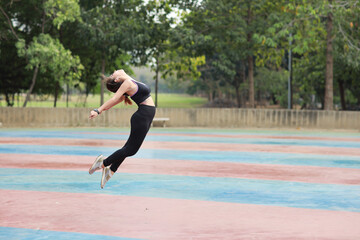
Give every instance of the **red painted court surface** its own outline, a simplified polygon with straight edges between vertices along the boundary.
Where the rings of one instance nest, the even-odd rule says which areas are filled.
[[[0,129],[0,239],[171,239],[318,239],[355,240],[360,239],[360,132],[343,132],[252,130],[188,129],[154,129],[150,131],[139,153],[126,160],[104,189],[100,188],[101,172],[88,175],[88,169],[98,154],[108,155],[122,146],[127,138],[129,129]]]

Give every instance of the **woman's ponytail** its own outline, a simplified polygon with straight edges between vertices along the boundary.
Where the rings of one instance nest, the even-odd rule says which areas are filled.
[[[125,105],[132,105],[132,101],[130,100],[128,96],[125,96],[125,97],[124,101]]]

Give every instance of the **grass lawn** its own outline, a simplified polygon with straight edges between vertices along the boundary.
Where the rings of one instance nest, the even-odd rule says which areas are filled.
[[[163,108],[195,108],[200,107],[207,102],[207,98],[196,97],[184,94],[164,94],[160,93],[158,96],[158,107]],[[85,100],[85,96],[72,95],[74,96],[70,96],[69,103],[68,107],[81,107],[96,108],[100,106],[100,95],[89,95],[84,105]],[[33,100],[27,103],[27,107],[53,107],[53,97],[49,97],[46,99],[41,100],[39,99]],[[62,98],[57,100],[57,107],[66,107],[66,100],[64,95]],[[19,100],[15,99],[14,107],[22,107],[25,98],[20,96]],[[114,107],[121,108],[136,107],[136,103],[131,106],[126,106],[122,103]],[[0,100],[0,107],[6,107],[6,102],[4,98]],[[104,97],[105,101],[113,96],[105,92]],[[152,95],[155,102],[155,94]]]

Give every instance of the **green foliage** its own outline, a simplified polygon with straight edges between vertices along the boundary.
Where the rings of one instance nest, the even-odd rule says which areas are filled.
[[[281,64],[286,50],[291,48],[293,53],[306,56],[312,53],[324,51],[324,48],[326,33],[325,25],[321,19],[324,14],[325,1],[316,1],[308,0],[300,2],[294,1],[287,1],[283,0],[274,2],[269,0],[267,3],[272,6],[268,19],[270,24],[268,29],[261,34],[257,33],[254,35],[254,39],[259,45],[258,51],[256,53],[258,66],[263,66],[267,64],[273,64],[279,67]]]
[[[298,99],[294,99],[294,102],[304,108],[317,109],[317,103],[323,104],[324,100],[324,86],[325,78],[324,80],[325,70],[325,54],[313,54],[309,54],[306,58],[295,58],[293,65],[294,72],[293,87],[296,93],[298,93],[300,98]]]
[[[73,22],[81,19],[80,16],[80,7],[78,3],[80,1],[76,0],[47,0],[44,4],[44,10],[49,17],[53,18],[53,23],[59,30],[63,23],[67,21],[69,22]]]
[[[340,1],[334,0],[330,5],[328,1],[305,0],[307,1],[279,1],[273,4],[280,4],[279,7],[272,11],[270,20],[273,25],[263,35],[259,34],[255,34],[255,39],[261,46],[257,52],[257,66],[274,65],[278,67],[284,66],[284,54],[287,54],[287,50],[291,48],[294,55],[294,89],[301,95],[300,102],[301,106],[315,107],[316,103],[323,103],[324,99],[325,71],[326,28],[326,16],[330,10],[333,15],[334,30],[333,31],[333,55],[335,64],[334,71],[335,83],[334,81],[335,94],[339,94],[337,81],[343,81],[344,77],[344,70],[351,66],[355,72],[359,65],[360,36],[358,26],[360,13],[358,0]],[[345,86],[349,88],[350,84],[345,80]]]
[[[333,15],[334,102],[340,109],[341,96],[345,99],[345,108],[357,108],[360,104],[360,11],[359,0],[334,0],[329,5],[329,1],[305,0],[300,1],[278,0],[226,0],[222,1],[210,0],[158,0],[154,1],[136,0],[115,1],[51,0],[11,1],[2,1],[0,16],[0,51],[1,57],[0,76],[0,93],[5,94],[10,106],[12,97],[17,93],[23,93],[30,85],[35,68],[39,66],[39,73],[34,90],[37,94],[49,94],[57,86],[69,85],[71,89],[87,94],[100,91],[100,72],[107,74],[121,67],[131,74],[131,66],[149,65],[171,86],[178,88],[187,88],[187,92],[207,94],[210,100],[219,97],[244,102],[249,94],[249,57],[253,57],[256,64],[254,71],[256,97],[258,101],[266,101],[283,106],[287,106],[287,70],[288,52],[291,48],[293,55],[293,79],[294,103],[304,108],[315,108],[324,101],[326,50],[326,30],[327,14],[331,11]]]
[[[55,81],[64,82],[70,82],[75,81],[80,79],[83,68],[81,64],[78,56],[72,56],[71,50],[66,50],[63,46],[58,39],[53,39],[50,35],[46,34],[40,34],[38,37],[34,37],[32,42],[26,47],[25,44],[25,40],[21,39],[15,44],[18,50],[18,55],[21,57],[26,57],[28,61],[26,68],[30,70],[34,69],[35,67],[39,67],[40,71],[43,73],[49,72],[53,77]]]
[[[286,108],[288,104],[288,94],[287,90],[288,86],[287,87],[288,81],[288,72],[283,70],[279,71],[275,71],[264,67],[258,69],[255,79],[255,87],[257,93],[262,96],[262,100],[268,101],[272,104],[277,104],[284,108]]]
[[[334,45],[335,51],[335,57],[339,59],[339,62],[343,62],[347,65],[352,67],[356,69],[360,68],[360,10],[359,2],[354,0],[350,0],[345,3],[345,6],[338,6],[337,11],[335,11],[335,17],[337,20],[337,24],[335,25],[337,32]]]
[[[164,108],[194,108],[201,107],[207,102],[206,98],[199,97],[182,94],[171,94],[159,93],[159,107]],[[71,100],[68,107],[86,107],[92,109],[98,107],[100,96],[99,94],[90,94],[87,98],[83,95],[74,95],[70,96]],[[30,107],[44,107],[48,108],[53,106],[53,102],[54,100],[52,96],[45,94],[40,97],[39,95],[36,101],[29,102],[28,105]],[[117,108],[137,108],[136,104],[130,105],[119,104],[114,107]],[[56,106],[61,107],[67,107],[66,102],[60,98]],[[21,107],[21,105],[17,104],[17,98],[19,97],[19,102],[21,102],[25,99],[21,96],[16,96],[15,100],[14,107]],[[0,107],[5,106],[5,101],[0,99]],[[110,94],[105,94],[105,99],[109,99],[113,96]]]
[[[179,49],[165,52],[161,58],[162,65],[159,67],[163,74],[162,75],[165,79],[169,76],[174,76],[175,74],[177,80],[187,81],[188,80],[195,80],[200,77],[200,73],[197,68],[205,64],[205,56],[196,57],[192,57],[182,56],[178,53],[182,52],[181,48]]]

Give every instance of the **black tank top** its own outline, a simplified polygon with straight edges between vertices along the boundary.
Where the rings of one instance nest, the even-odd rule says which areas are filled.
[[[129,97],[138,105],[139,105],[149,97],[150,97],[150,94],[151,90],[148,86],[143,83],[132,80],[138,87],[137,91],[131,96]],[[125,95],[127,95],[126,93]]]

